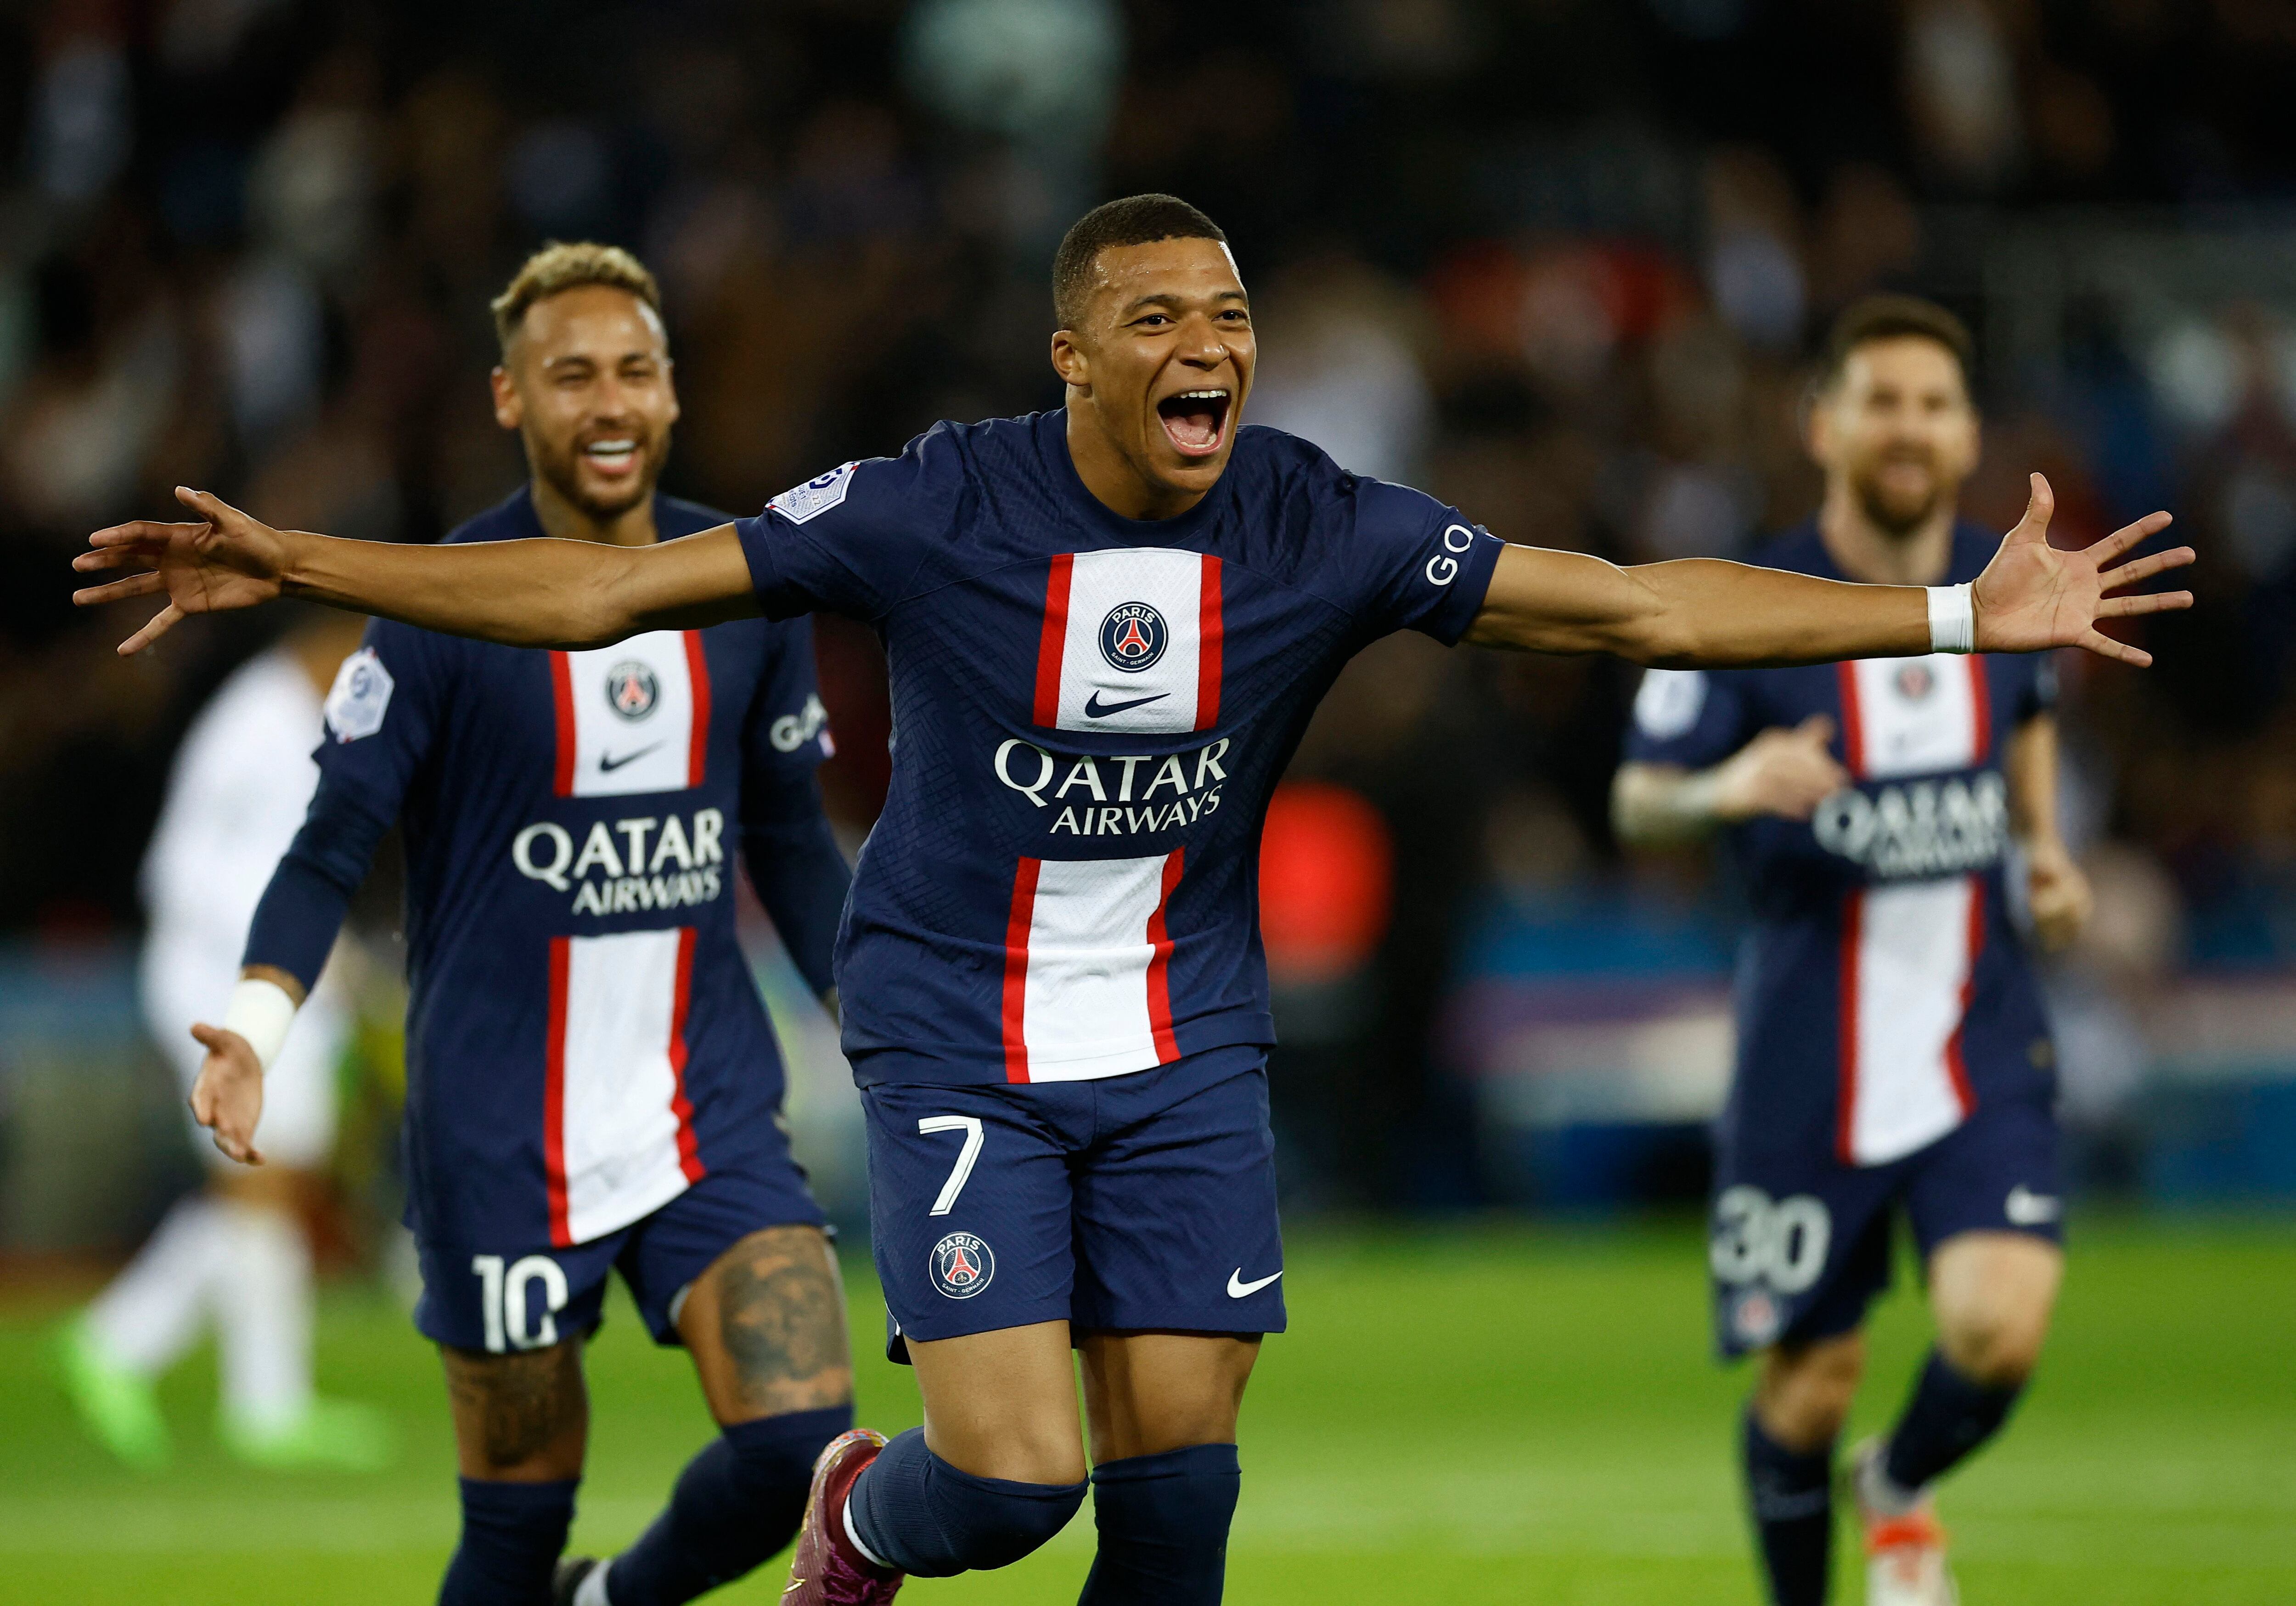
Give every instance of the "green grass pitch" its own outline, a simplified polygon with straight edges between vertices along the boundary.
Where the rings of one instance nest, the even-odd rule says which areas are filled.
[[[1748,1603],[1757,1600],[1731,1477],[1730,1434],[1743,1380],[1706,1359],[1700,1241],[1687,1225],[1624,1228],[1312,1229],[1295,1234],[1287,1280],[1293,1332],[1268,1343],[1245,1409],[1244,1493],[1232,1548],[1228,1599],[1243,1606],[1345,1602]],[[1954,1480],[1943,1499],[1969,1606],[2215,1605],[2296,1601],[2296,1231],[2286,1222],[2150,1225],[2080,1221],[2057,1334],[2039,1383],[2005,1440]],[[327,1389],[389,1405],[406,1438],[400,1465],[383,1476],[286,1478],[246,1471],[220,1456],[207,1429],[213,1370],[202,1356],[177,1369],[167,1394],[180,1446],[176,1469],[146,1479],[119,1471],[78,1435],[45,1371],[44,1336],[59,1310],[15,1302],[0,1322],[0,1600],[203,1605],[430,1601],[455,1532],[451,1447],[435,1360],[385,1298],[345,1291],[324,1311],[321,1371]],[[708,1426],[683,1358],[651,1348],[625,1307],[609,1323],[590,1358],[595,1426],[576,1545],[611,1549],[639,1529]],[[1091,1555],[1088,1514],[1043,1553],[1005,1573],[910,1585],[905,1602],[1072,1602]],[[1874,1430],[1897,1404],[1924,1339],[1918,1307],[1901,1287],[1878,1319],[1874,1375],[1856,1431]],[[859,1376],[863,1419],[890,1430],[917,1420],[909,1375],[868,1358]],[[852,1266],[855,1331],[867,1347],[881,1329],[873,1283]],[[718,1599],[769,1602],[783,1576],[775,1564]],[[1859,1599],[1845,1541],[1839,1601]]]

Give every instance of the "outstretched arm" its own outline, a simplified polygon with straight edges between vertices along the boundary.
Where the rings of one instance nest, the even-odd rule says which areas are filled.
[[[1502,555],[1469,639],[1480,644],[1565,653],[1607,651],[1642,664],[1689,668],[1759,667],[1923,654],[1932,648],[1926,588],[1847,584],[1718,561],[1691,560],[1624,568],[1579,554],[1511,545]],[[2185,546],[2125,563],[2117,561],[2171,521],[2158,512],[2077,553],[2051,548],[2045,539],[2054,499],[2045,478],[2035,474],[2029,509],[1973,586],[1976,651],[2024,651],[2072,644],[2142,668],[2151,655],[2101,634],[2098,621],[2190,607],[2191,594],[2112,594],[2193,560]]]
[[[129,568],[139,572],[78,591],[74,602],[83,605],[165,594],[168,603],[119,649],[125,655],[143,649],[187,615],[251,607],[283,594],[445,632],[522,646],[574,649],[605,644],[646,629],[693,627],[759,612],[740,544],[730,525],[648,547],[621,547],[581,541],[538,539],[439,547],[357,541],[273,529],[203,492],[179,488],[177,496],[200,520],[187,523],[133,522],[95,533],[73,566],[85,573]]]

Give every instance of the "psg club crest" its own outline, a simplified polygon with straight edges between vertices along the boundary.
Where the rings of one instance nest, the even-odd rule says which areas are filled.
[[[1763,1347],[1775,1339],[1782,1326],[1782,1315],[1775,1300],[1767,1293],[1756,1289],[1735,1296],[1731,1313],[1731,1323],[1734,1335],[1741,1343],[1750,1347]]]
[[[606,676],[604,687],[610,708],[623,719],[634,722],[644,719],[654,710],[659,698],[659,683],[652,670],[644,662],[627,660],[613,667]]]
[[[1935,687],[1936,676],[1928,664],[1917,661],[1903,665],[1896,674],[1896,687],[1900,696],[1908,702],[1917,702],[1925,699]]]
[[[993,1279],[995,1269],[994,1257],[985,1241],[974,1234],[956,1232],[941,1239],[931,1251],[931,1274],[934,1284],[944,1296],[957,1299],[968,1299],[985,1290]]]
[[[1160,660],[1168,645],[1169,631],[1160,613],[1148,603],[1135,602],[1119,605],[1106,616],[1099,630],[1099,644],[1106,662],[1121,672],[1135,673],[1148,669]]]

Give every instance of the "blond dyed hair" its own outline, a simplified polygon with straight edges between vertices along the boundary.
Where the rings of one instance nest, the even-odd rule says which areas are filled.
[[[539,301],[576,288],[601,285],[621,290],[637,298],[660,317],[661,301],[657,278],[634,255],[620,247],[592,242],[550,242],[527,259],[504,291],[490,305],[501,348],[506,355],[528,310]]]

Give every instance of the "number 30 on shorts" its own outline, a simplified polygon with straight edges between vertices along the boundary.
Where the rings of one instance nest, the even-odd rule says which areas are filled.
[[[930,1135],[945,1132],[961,1132],[965,1135],[955,1165],[928,1212],[931,1217],[949,1215],[973,1170],[984,1143],[983,1124],[978,1117],[952,1114],[922,1118],[917,1125],[920,1135]]]
[[[570,1289],[564,1271],[552,1258],[538,1254],[523,1257],[505,1267],[504,1256],[480,1255],[473,1258],[471,1269],[480,1279],[486,1347],[489,1353],[550,1348],[560,1340],[554,1315],[566,1305]],[[529,1321],[529,1285],[541,1283],[543,1308],[538,1323]]]
[[[1716,1280],[1731,1286],[1762,1282],[1784,1296],[1800,1293],[1814,1284],[1825,1266],[1831,1234],[1831,1217],[1823,1200],[1809,1194],[1796,1195],[1775,1201],[1761,1189],[1742,1184],[1726,1189],[1716,1201],[1709,1258]]]

